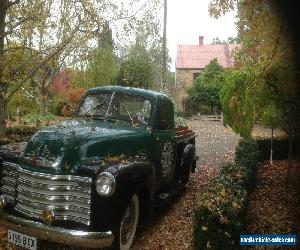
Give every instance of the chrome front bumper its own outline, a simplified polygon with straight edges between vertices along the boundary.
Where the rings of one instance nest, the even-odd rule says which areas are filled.
[[[81,247],[97,248],[108,247],[113,243],[114,237],[111,231],[103,232],[89,232],[73,230],[66,229],[43,224],[41,223],[28,220],[15,216],[6,213],[0,208],[0,225],[2,225],[9,229],[13,230],[20,233],[40,239],[72,246]]]

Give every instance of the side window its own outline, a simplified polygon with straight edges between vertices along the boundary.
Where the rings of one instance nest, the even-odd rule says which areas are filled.
[[[174,129],[174,111],[172,102],[168,100],[161,100],[159,107],[157,119],[157,126],[159,130],[169,130]]]

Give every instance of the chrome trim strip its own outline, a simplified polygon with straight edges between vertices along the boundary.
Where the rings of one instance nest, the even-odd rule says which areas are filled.
[[[53,190],[49,188],[50,189],[39,189],[38,192],[42,195],[49,196],[54,195],[58,195],[66,197],[71,196],[77,197],[82,197],[82,199],[89,200],[90,200],[90,194],[77,192],[70,190],[72,191],[62,189],[58,190]],[[17,191],[21,192],[25,191],[29,192],[34,193],[38,190],[32,186],[24,185],[22,182],[18,187]],[[80,196],[79,195],[80,193]]]
[[[19,167],[19,165],[11,162],[4,161],[3,164],[4,167],[14,169],[12,170],[17,170]]]
[[[63,195],[55,194],[54,195],[50,194],[42,194],[41,192],[37,193],[22,189],[23,188],[18,187],[18,192],[20,193],[28,199],[30,200],[39,202],[40,201],[45,201],[63,202],[67,201],[71,202],[82,203],[83,206],[88,208],[91,202],[89,197],[86,198],[77,196],[78,195],[67,195],[64,193]]]
[[[10,168],[4,168],[2,173],[4,174],[2,175],[8,176],[14,178],[18,177],[17,176],[17,169],[12,169],[10,170],[15,170],[15,172],[10,171],[10,172],[6,170]]]
[[[14,187],[16,183],[16,179],[15,177],[13,178],[14,177],[5,176],[0,182],[3,186],[4,185],[13,186]]]
[[[65,185],[57,185],[55,181],[52,181],[56,184],[51,184],[50,182],[47,184],[45,184],[37,182],[24,179],[26,177],[23,177],[19,176],[18,180],[18,184],[20,183],[22,186],[33,187],[37,188],[49,191],[59,191],[63,192],[70,191],[77,191],[81,193],[85,193],[89,194],[90,192],[90,188],[84,187],[86,188],[81,187],[80,184],[77,187],[75,182],[74,185],[69,185],[73,183],[65,183]]]
[[[54,212],[59,211],[72,211],[81,213],[85,214],[90,215],[90,209],[71,205],[69,204],[48,204],[35,202],[31,202],[31,201],[20,197],[19,195],[17,198],[17,205],[20,203],[29,207],[40,209],[42,211],[50,209],[54,210]]]
[[[19,167],[18,170],[19,173],[24,174],[22,175],[32,176],[35,178],[44,180],[61,181],[73,181],[81,183],[86,183],[84,184],[90,185],[92,182],[91,178],[87,177],[83,177],[70,175],[56,175],[41,173],[37,172],[33,172]]]
[[[0,189],[0,191],[4,193],[4,194],[7,193],[13,195],[15,195],[16,192],[14,188],[12,188],[9,186],[2,186]]]
[[[114,237],[111,231],[103,232],[92,232],[73,230],[66,229],[58,227],[54,227],[37,222],[35,222],[11,215],[8,214],[0,210],[0,223],[9,229],[11,229],[24,234],[44,240],[53,241],[67,245],[79,247],[101,248],[105,247],[109,247],[113,243]]]

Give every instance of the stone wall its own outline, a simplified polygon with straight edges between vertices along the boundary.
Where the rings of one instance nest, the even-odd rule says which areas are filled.
[[[176,101],[177,111],[183,113],[188,112],[187,101],[188,93],[187,95],[187,90],[193,83],[193,74],[195,73],[199,73],[200,71],[201,70],[183,69],[176,69]]]

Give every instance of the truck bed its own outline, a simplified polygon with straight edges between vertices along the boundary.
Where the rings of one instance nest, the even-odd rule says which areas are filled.
[[[176,129],[175,127],[176,137],[177,143],[186,142],[187,142],[191,139],[194,139],[196,136],[195,132],[190,129],[187,127],[177,127]]]

